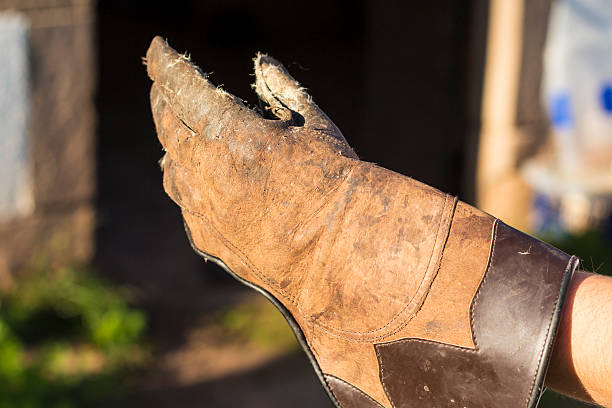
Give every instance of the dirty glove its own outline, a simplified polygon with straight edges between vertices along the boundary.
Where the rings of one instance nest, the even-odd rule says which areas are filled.
[[[201,256],[217,263],[235,278],[265,295],[282,311],[309,357],[320,380],[336,406],[345,408],[402,407],[535,407],[540,396],[567,284],[577,265],[576,259],[516,230],[489,215],[427,185],[359,159],[331,120],[325,115],[278,61],[261,54],[255,58],[255,90],[277,119],[268,120],[210,82],[186,57],[177,53],[157,36],[147,52],[147,70],[152,82],[151,105],[158,136],[166,152],[162,161],[165,191],[181,208],[190,243]]]

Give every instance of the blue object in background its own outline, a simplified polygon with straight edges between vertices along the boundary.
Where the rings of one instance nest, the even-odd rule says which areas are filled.
[[[558,92],[550,96],[549,106],[550,112],[550,118],[552,126],[556,129],[565,129],[573,126],[574,122],[572,111],[571,100],[569,93],[565,92]],[[612,89],[610,89],[611,93]],[[612,95],[610,95],[611,99]]]
[[[612,114],[612,83],[607,83],[602,86],[601,91],[601,102],[603,110],[608,114]]]
[[[566,234],[566,230],[560,219],[560,205],[558,201],[545,194],[536,192],[533,197],[532,216],[532,223],[531,227],[533,232],[537,235],[543,235],[560,237]]]

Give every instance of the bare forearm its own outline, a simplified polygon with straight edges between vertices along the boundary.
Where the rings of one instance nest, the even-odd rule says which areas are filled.
[[[571,282],[559,329],[558,335],[546,380],[546,384],[549,388],[574,398],[596,403],[606,407],[612,407],[612,278],[584,272],[577,272]]]

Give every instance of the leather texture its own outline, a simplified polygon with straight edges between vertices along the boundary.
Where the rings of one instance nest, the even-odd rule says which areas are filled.
[[[372,398],[361,390],[348,383],[345,381],[333,376],[327,375],[326,374],[325,379],[333,393],[342,407],[353,408],[382,408],[382,406]]]
[[[490,260],[490,265],[472,304],[472,319],[475,348],[464,348],[422,339],[407,339],[376,345],[380,366],[380,376],[393,407],[442,407],[507,408],[528,407],[537,402],[542,389],[540,374],[547,367],[547,355],[556,329],[553,325],[565,284],[576,263],[565,253],[498,222]]]
[[[318,361],[323,371],[338,376],[365,392],[386,406],[390,406],[378,375],[378,361],[373,344],[377,342],[390,341],[410,337],[424,338],[465,347],[473,347],[470,317],[470,306],[487,268],[493,233],[494,218],[473,207],[458,201],[453,218],[438,272],[425,301],[413,318],[403,327],[396,332],[382,339],[370,342],[358,342],[336,336],[331,336],[321,330],[306,326],[311,347],[318,351]]]
[[[161,162],[166,193],[180,207],[194,247],[212,259],[218,259],[235,275],[280,303],[289,320],[299,326],[302,344],[311,356],[317,372],[327,374],[324,384],[343,408],[360,407],[370,402],[389,408],[408,404],[409,392],[397,390],[412,363],[409,359],[379,359],[385,353],[412,353],[407,337],[447,346],[452,350],[472,350],[479,345],[474,334],[476,320],[484,322],[489,305],[475,294],[484,285],[489,259],[505,258],[491,255],[514,251],[513,241],[494,234],[495,218],[427,185],[359,159],[334,124],[278,61],[261,54],[255,58],[255,90],[277,119],[268,119],[243,104],[239,99],[214,86],[186,57],[177,53],[162,39],[156,36],[146,55],[147,71],[152,80],[151,106],[158,137],[166,153]],[[520,328],[522,344],[505,345],[508,334],[485,327],[479,336],[496,343],[488,362],[494,366],[498,356],[502,365],[522,357],[519,352],[535,353],[541,344],[544,326]],[[531,281],[525,276],[529,263],[506,264],[505,273],[534,287],[539,283],[543,296],[542,307],[550,308],[559,292],[551,293],[561,276],[556,270],[547,275],[535,271]],[[488,318],[495,320],[500,308],[506,313],[524,298],[503,294]],[[524,255],[537,266],[551,255],[533,240],[535,255]],[[532,373],[516,372],[521,385]],[[475,321],[475,298],[479,298],[478,316]],[[501,353],[506,346],[518,355]],[[484,376],[483,385],[496,386]],[[378,372],[384,365],[385,371],[382,382]],[[554,318],[547,333],[552,338]],[[491,290],[505,291],[503,284]],[[454,367],[459,377],[462,367]]]

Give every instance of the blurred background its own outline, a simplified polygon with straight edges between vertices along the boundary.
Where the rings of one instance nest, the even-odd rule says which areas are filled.
[[[251,84],[252,59],[257,51],[267,52],[282,61],[344,133],[361,158],[422,180],[583,258],[583,269],[609,274],[612,167],[612,8],[603,0],[481,0],[434,2],[312,0],[281,3],[243,0],[163,1],[75,0],[0,0],[0,407],[148,406],[153,407],[332,407],[284,319],[270,304],[191,252],[178,209],[163,193],[158,161],[163,153],[155,135],[148,99],[150,84],[142,59],[153,35],[160,35],[181,53],[187,51],[212,81],[253,104],[257,103]],[[543,407],[578,407],[582,405],[547,392]]]

